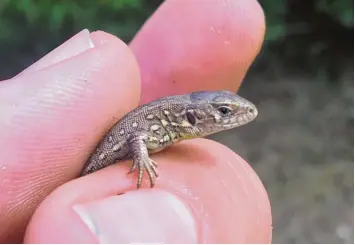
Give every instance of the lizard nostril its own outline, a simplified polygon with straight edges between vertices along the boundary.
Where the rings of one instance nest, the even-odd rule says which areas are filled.
[[[249,108],[248,112],[253,114],[254,113],[254,109],[253,108]]]

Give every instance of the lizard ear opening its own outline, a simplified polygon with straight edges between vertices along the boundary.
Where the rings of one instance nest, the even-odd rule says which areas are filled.
[[[191,125],[195,125],[196,123],[196,119],[192,112],[188,111],[186,113],[186,117],[188,121]]]

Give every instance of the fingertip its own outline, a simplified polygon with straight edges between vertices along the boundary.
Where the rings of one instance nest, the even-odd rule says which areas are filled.
[[[166,0],[145,24],[133,40],[130,45],[141,67],[143,92],[141,103],[145,103],[157,97],[180,93],[186,93],[199,90],[210,90],[225,89],[236,91],[239,87],[249,67],[260,49],[263,40],[265,29],[264,15],[258,2],[254,0],[228,0],[224,1],[206,0],[203,5],[199,0],[184,1],[174,0]]]
[[[79,54],[46,67],[37,71],[27,73],[2,83],[0,87],[1,112],[0,127],[7,130],[0,131],[0,144],[2,148],[0,153],[1,165],[1,180],[5,183],[16,183],[16,185],[7,185],[0,187],[2,195],[0,206],[4,207],[0,215],[0,223],[7,223],[0,233],[0,240],[5,236],[8,241],[16,241],[22,234],[29,218],[43,198],[61,184],[77,176],[88,155],[103,134],[122,116],[137,106],[140,96],[140,81],[139,68],[134,56],[128,47],[121,41],[116,38],[108,43],[89,49]]]
[[[201,139],[178,143],[179,145],[159,154],[156,160],[159,164],[160,177],[157,184],[158,188],[164,188],[181,197],[188,206],[192,209],[199,228],[199,242],[206,243],[270,243],[272,234],[270,204],[267,193],[260,179],[247,162],[224,145],[211,140]]]
[[[197,243],[197,236],[195,222],[189,209],[175,196],[165,191],[154,189],[141,189],[143,190],[129,192],[123,195],[104,197],[98,200],[83,202],[79,204],[68,204],[56,212],[52,212],[59,204],[47,199],[36,212],[26,232],[26,237],[25,241],[31,243],[90,243],[94,242],[105,243],[158,243]]]
[[[91,32],[90,35],[91,39],[95,46],[97,46],[111,42],[115,42],[118,41],[124,43],[123,41],[119,39],[115,36],[109,33],[102,31],[98,30],[98,31]]]
[[[107,43],[88,50],[76,56],[36,72],[15,78],[11,82],[5,83],[0,88],[0,92],[3,102],[2,106],[6,109],[8,105],[16,104],[15,110],[8,110],[5,116],[17,119],[12,121],[9,139],[17,145],[15,149],[25,147],[34,147],[38,150],[51,150],[47,147],[60,147],[57,143],[66,149],[76,141],[78,136],[82,141],[77,146],[75,151],[84,151],[78,147],[81,143],[86,144],[97,139],[123,115],[130,111],[137,105],[140,96],[140,79],[139,68],[134,56],[127,46],[120,40],[116,38]],[[37,133],[42,136],[33,144],[33,136]],[[58,148],[52,153],[61,154]],[[26,141],[32,141],[30,145],[26,146]],[[20,124],[21,130],[14,130]],[[41,149],[37,149],[43,145],[47,146]],[[79,159],[70,159],[74,162]]]
[[[66,230],[66,222],[86,227],[82,230],[88,233],[94,241],[122,243],[136,242],[197,243],[271,243],[271,214],[269,201],[265,190],[259,178],[246,162],[227,148],[215,142],[200,139],[182,143],[153,157],[159,165],[160,176],[157,180],[156,186],[152,189],[148,188],[149,180],[144,180],[142,189],[136,190],[135,185],[137,175],[126,175],[129,168],[127,164],[115,165],[92,174],[68,183],[57,190],[38,209],[43,215],[40,219],[54,222],[53,227],[58,227],[57,223],[61,224],[62,228],[57,230],[71,242],[77,242],[75,235]],[[52,210],[65,210],[73,206],[82,223],[74,222],[69,218],[65,221],[60,218],[55,218]],[[31,222],[31,226],[37,226],[39,216],[35,215]],[[55,241],[45,239],[46,243]]]
[[[95,47],[91,40],[89,35],[90,35],[88,30],[84,29],[63,43],[59,46],[48,53],[46,55],[36,62],[17,75],[18,76],[38,71],[45,68],[67,59],[75,56],[89,49]]]
[[[95,31],[90,33],[88,29],[84,29],[48,53],[40,59],[27,68],[17,75],[17,76],[26,74],[30,72],[35,72],[65,60],[75,56],[89,49],[111,42],[120,42],[123,44],[125,43],[119,39],[115,36],[111,34],[101,31]]]
[[[60,210],[53,210],[59,206],[57,205],[51,206],[50,204],[38,209],[32,217],[24,235],[24,243],[31,244],[48,244],[52,243],[59,244],[85,244],[98,243],[98,241],[94,235],[88,229],[78,217],[74,210],[73,210],[68,207],[64,207]]]

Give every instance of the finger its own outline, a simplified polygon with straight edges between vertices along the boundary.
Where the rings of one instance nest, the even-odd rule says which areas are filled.
[[[75,56],[95,46],[91,40],[89,30],[85,29],[74,36],[53,50],[36,62],[17,75],[22,75],[37,71],[58,63],[62,61]]]
[[[38,71],[45,68],[80,54],[85,51],[91,48],[107,43],[111,41],[115,42],[116,37],[102,31],[98,31],[91,33],[86,29],[85,29],[74,36],[53,50],[36,62],[17,75],[23,75],[32,72]]]
[[[236,91],[249,67],[260,49],[263,40],[265,29],[264,16],[260,6],[256,0],[205,0],[202,5],[200,0],[183,1],[179,0],[166,0],[145,24],[130,45],[137,58],[141,69],[142,79],[142,104],[157,97],[180,93],[185,93],[198,90],[208,90],[227,89]]]
[[[0,122],[0,177],[1,181],[0,190],[0,227],[0,242],[18,242],[31,214],[44,197],[59,185],[75,177],[79,172],[86,159],[102,134],[117,120],[137,105],[140,92],[140,86],[138,66],[132,53],[122,41],[112,37],[111,41],[88,50],[69,59],[35,72],[31,72],[0,83],[0,109],[1,113]]]
[[[93,174],[70,182],[60,187],[47,198],[37,210],[32,219],[26,233],[26,242],[37,243],[89,243],[93,242],[114,243],[146,243],[150,242],[159,243],[269,243],[271,239],[271,217],[269,201],[264,188],[257,176],[246,162],[230,150],[222,145],[212,141],[200,139],[184,142],[154,156],[159,165],[160,178],[156,182],[155,188],[149,188],[149,178],[144,178],[143,184],[145,189],[134,190],[137,175],[126,175],[130,164],[115,165]]]

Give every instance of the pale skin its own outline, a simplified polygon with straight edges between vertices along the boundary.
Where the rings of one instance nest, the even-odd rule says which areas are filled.
[[[100,31],[88,35],[82,32],[13,79],[0,83],[0,110],[4,112],[0,121],[0,159],[7,159],[0,162],[0,228],[0,241],[4,243],[24,241],[34,243],[75,243],[105,241],[127,242],[138,239],[142,241],[229,243],[267,243],[271,241],[271,216],[269,200],[262,184],[255,173],[244,160],[222,145],[208,140],[198,139],[182,143],[151,158],[159,163],[159,177],[154,188],[144,188],[136,191],[136,174],[126,175],[131,166],[128,162],[112,166],[84,177],[76,179],[92,147],[100,136],[120,118],[139,104],[164,95],[212,89],[237,90],[248,68],[260,48],[264,33],[264,16],[257,2],[249,0],[209,1],[202,6],[198,0],[185,1],[168,0],[143,27],[128,47],[116,37]],[[96,233],[86,225],[81,215],[84,211],[95,217]],[[186,206],[188,211],[183,221],[173,213],[181,212]],[[145,217],[157,217],[144,219],[131,215],[144,209]],[[164,55],[156,59],[150,58],[163,51]],[[89,37],[95,47],[89,50]],[[168,23],[169,28],[159,25],[160,22]],[[145,179],[142,184],[149,187],[149,180]],[[183,19],[179,11],[186,13]]]

